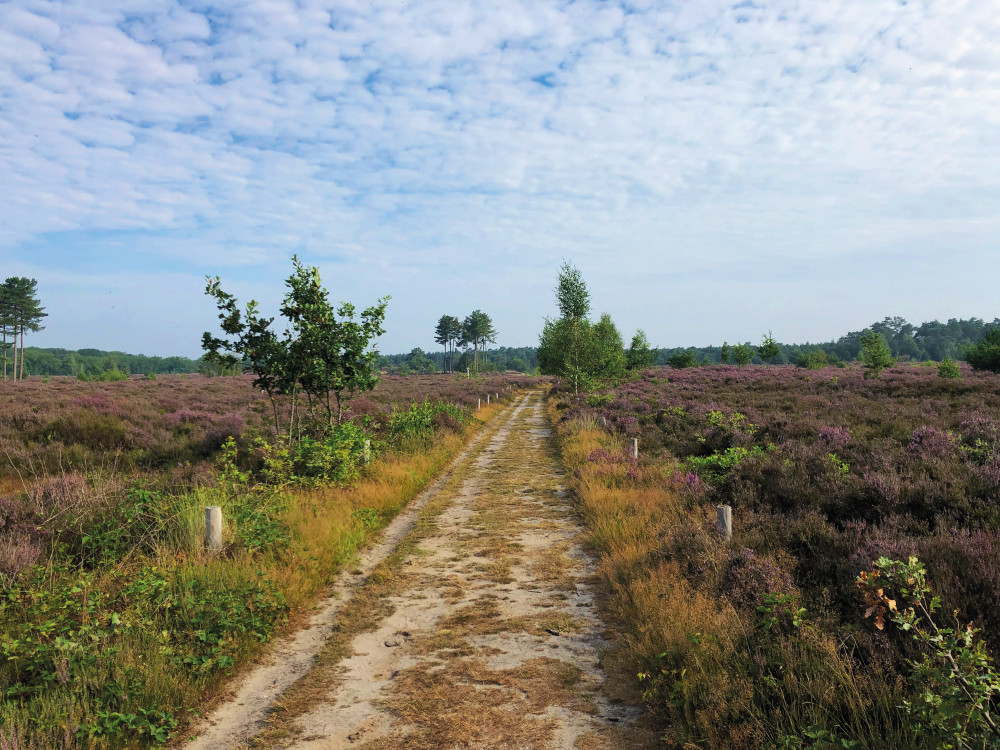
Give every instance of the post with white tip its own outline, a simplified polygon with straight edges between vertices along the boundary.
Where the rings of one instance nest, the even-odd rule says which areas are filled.
[[[477,411],[481,409],[481,399],[477,399]]]
[[[722,506],[717,506],[717,522],[716,527],[718,532],[724,541],[729,541],[732,536],[732,508],[727,504]]]
[[[205,533],[205,544],[207,551],[213,554],[220,553],[223,548],[222,525],[222,510],[220,506],[206,506],[205,511],[206,530]]]
[[[630,456],[633,460],[637,460],[639,456],[639,448],[638,446],[639,442],[638,438],[634,438],[631,440],[630,451]]]

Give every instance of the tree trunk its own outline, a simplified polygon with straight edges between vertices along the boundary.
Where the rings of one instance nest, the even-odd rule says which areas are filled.
[[[19,380],[23,380],[24,376],[24,339],[23,341],[24,333],[24,329],[22,325],[20,335],[21,344],[20,342],[21,349],[20,362],[20,371]]]

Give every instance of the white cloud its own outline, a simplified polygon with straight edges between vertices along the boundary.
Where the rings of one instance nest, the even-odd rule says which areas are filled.
[[[149,255],[151,265],[273,267],[290,253],[346,259],[353,282],[365,290],[433,275],[442,283],[442,309],[495,305],[513,342],[530,340],[540,314],[551,306],[548,279],[522,301],[510,300],[526,271],[552,275],[561,257],[574,257],[592,274],[615,279],[601,308],[630,310],[623,326],[643,324],[664,343],[677,332],[668,323],[652,326],[623,301],[648,272],[709,273],[756,261],[779,271],[790,260],[881,257],[933,238],[942,253],[932,273],[956,305],[966,269],[951,266],[944,251],[972,252],[994,272],[1000,191],[1000,21],[990,0],[794,2],[643,2],[621,7],[603,2],[393,3],[251,0],[219,3],[210,9],[175,0],[140,2],[15,0],[0,7],[0,168],[9,198],[0,204],[0,241],[14,257],[52,233],[143,232],[147,240],[129,252]],[[722,301],[716,319],[697,324],[706,337],[743,314],[744,303]],[[419,336],[416,296],[400,322],[399,346]],[[812,314],[806,320],[830,336],[844,326]],[[785,305],[795,308],[794,289],[784,289]],[[900,267],[901,290],[914,280]],[[485,282],[472,267],[493,268]]]

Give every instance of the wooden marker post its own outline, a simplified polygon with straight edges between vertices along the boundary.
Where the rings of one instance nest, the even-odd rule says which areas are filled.
[[[727,504],[722,506],[717,506],[717,522],[716,527],[719,534],[723,537],[724,541],[729,541],[732,536],[732,508]]]
[[[490,403],[491,395],[489,394],[487,394],[486,400],[488,406]]]
[[[637,460],[639,455],[638,438],[634,438],[631,440],[630,451],[630,457],[635,460]]]
[[[370,464],[372,459],[371,448],[371,443],[370,439],[365,439],[364,443],[363,454],[363,463],[366,465]]]
[[[206,549],[211,553],[216,554],[222,551],[223,547],[222,528],[222,510],[220,506],[207,506],[205,509],[205,519],[206,523],[205,542]]]
[[[477,411],[481,409],[481,399],[477,399]]]

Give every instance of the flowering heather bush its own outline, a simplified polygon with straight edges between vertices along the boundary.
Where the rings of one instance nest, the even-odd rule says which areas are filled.
[[[751,549],[743,548],[738,552],[730,552],[725,555],[724,563],[725,567],[721,584],[722,591],[742,612],[753,613],[762,602],[766,594],[776,594],[791,595],[796,593],[790,575],[780,567],[768,555],[759,555]]]
[[[0,381],[0,477],[35,476],[97,469],[164,469],[213,457],[227,437],[269,431],[271,415],[264,394],[252,388],[250,376],[211,378],[196,376],[164,376],[152,381],[142,379],[105,383],[83,382],[67,378],[31,379],[17,383]],[[514,373],[469,379],[444,375],[411,377],[385,376],[377,389],[350,402],[347,418],[382,417],[391,413],[394,406],[406,407],[426,399],[456,404],[474,410],[478,399],[540,381]]]
[[[564,419],[605,419],[609,430],[625,438],[639,436],[643,465],[661,465],[679,488],[692,486],[691,474],[698,476],[698,493],[712,503],[733,505],[736,555],[729,554],[721,571],[720,590],[739,608],[749,608],[762,587],[774,586],[777,593],[798,589],[808,610],[822,614],[834,639],[853,638],[866,629],[852,581],[882,555],[903,560],[914,554],[927,564],[931,579],[946,608],[958,608],[964,617],[976,620],[996,655],[1000,649],[1000,375],[967,372],[962,380],[939,379],[934,368],[899,366],[887,369],[879,380],[865,380],[859,368],[714,367],[679,370],[651,368],[638,379],[614,389],[611,401],[592,408],[581,398],[561,397]],[[901,665],[899,653],[887,660],[888,641],[882,635],[858,639],[860,660]],[[753,449],[746,460],[735,461],[720,475],[715,458]]]

